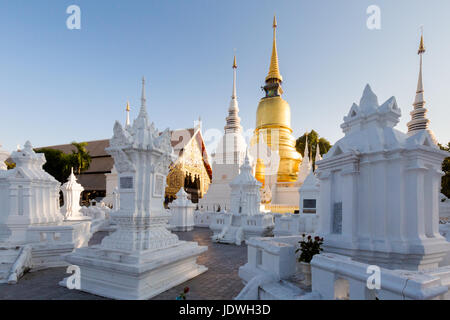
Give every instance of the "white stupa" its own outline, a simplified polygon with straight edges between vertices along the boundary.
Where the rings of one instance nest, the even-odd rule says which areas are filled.
[[[231,199],[230,197],[231,206],[230,211],[225,213],[212,213],[212,221],[210,227],[214,234],[211,239],[216,242],[227,243],[241,245],[242,241],[247,240],[252,237],[258,237],[270,235],[274,227],[273,217],[272,214],[260,213],[260,195],[261,183],[255,179],[249,157],[247,152],[244,163],[241,167],[239,175],[230,183],[231,191]]]
[[[118,211],[113,211],[110,216],[118,226],[117,231],[104,238],[100,245],[80,249],[65,257],[68,262],[80,267],[81,283],[80,290],[115,299],[149,299],[206,271],[207,268],[196,263],[197,257],[208,249],[193,242],[180,241],[176,235],[167,230],[167,224],[170,217],[163,206],[167,175],[171,163],[174,159],[170,133],[168,129],[161,133],[149,121],[147,113],[144,84],[143,80],[141,107],[138,117],[134,121],[132,126],[123,127],[119,122],[115,123],[113,136],[110,142],[110,147],[106,149],[113,157],[118,176],[120,199],[120,207]]]
[[[213,177],[207,193],[203,198],[199,200],[199,208],[203,211],[228,211],[230,208],[230,183],[239,173],[240,167],[243,163],[246,151],[246,143],[242,133],[242,126],[240,125],[239,110],[236,91],[236,69],[237,71],[236,57],[234,57],[233,66],[233,87],[231,101],[228,110],[228,115],[226,119],[226,124],[224,128],[224,134],[219,142],[215,152],[212,156],[212,165]]]

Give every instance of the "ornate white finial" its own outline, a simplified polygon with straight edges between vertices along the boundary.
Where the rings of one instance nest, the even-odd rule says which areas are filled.
[[[141,102],[141,108],[140,112],[145,112],[146,114],[146,103],[145,86],[145,77],[143,77],[142,80],[142,85]]]
[[[417,87],[415,99],[413,104],[414,108],[412,112],[410,113],[411,117],[411,121],[407,123],[408,131],[408,135],[410,136],[422,130],[426,130],[429,131],[434,141],[435,141],[434,135],[429,129],[429,119],[426,118],[426,114],[428,110],[425,108],[424,91],[422,75],[423,54],[425,53],[425,49],[423,37],[423,27],[421,27],[421,33],[422,31],[418,53],[420,57],[420,62],[418,82]]]

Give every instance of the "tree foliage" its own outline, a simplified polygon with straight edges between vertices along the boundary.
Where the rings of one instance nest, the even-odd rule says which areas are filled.
[[[44,153],[46,159],[46,163],[44,164],[43,169],[57,180],[63,184],[67,179],[70,174],[72,163],[72,157],[59,150],[47,148],[43,148],[41,149],[36,149],[35,152],[38,153]]]
[[[446,197],[450,198],[450,156],[443,161],[442,167],[442,171],[446,174],[442,177],[441,187],[441,191]],[[450,142],[446,145],[448,146],[441,145],[439,144],[440,149],[445,151],[450,152]]]
[[[87,152],[86,146],[89,145],[85,142],[79,143],[75,142],[71,142],[74,147],[75,145],[76,151],[72,151],[72,165],[74,169],[74,171],[78,173],[76,174],[81,174],[81,172],[86,171],[89,167],[91,162],[91,158],[88,151]]]
[[[89,168],[91,162],[91,158],[88,151],[86,149],[87,143],[81,143],[73,142],[72,145],[76,147],[76,151],[72,151],[72,154],[66,154],[60,150],[47,148],[36,149],[35,153],[44,153],[47,162],[44,164],[43,169],[50,174],[57,180],[63,184],[68,178],[73,167],[76,174],[79,174],[85,171]]]
[[[318,134],[315,130],[311,130],[311,132],[306,133],[296,140],[296,150],[304,157],[306,137],[308,137],[308,145],[310,157],[314,166],[315,163],[315,158],[317,150],[317,144],[319,144],[320,155],[326,154],[332,146],[328,140],[324,138],[319,138]]]

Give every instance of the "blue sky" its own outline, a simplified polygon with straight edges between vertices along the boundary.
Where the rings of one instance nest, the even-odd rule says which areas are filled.
[[[311,129],[333,142],[342,137],[340,123],[354,101],[358,103],[365,84],[369,82],[382,103],[392,96],[396,97],[403,114],[398,128],[405,132],[417,85],[419,26],[424,24],[427,52],[424,58],[424,77],[425,93],[431,126],[440,142],[450,142],[449,110],[450,104],[450,20],[448,16],[450,1],[370,0],[269,1],[265,0],[225,1],[211,0],[157,1],[93,0],[1,0],[0,5],[0,38],[3,44],[0,53],[0,104],[1,108],[0,143],[9,151],[28,140],[35,146],[41,146],[107,138],[111,137],[114,120],[124,121],[126,100],[130,101],[133,118],[137,115],[140,95],[140,79],[144,74],[147,80],[148,107],[151,118],[160,129],[192,127],[194,121],[201,115],[204,129],[215,128],[223,130],[232,86],[232,57],[236,52],[238,64],[238,95],[242,124],[246,130],[254,128],[256,107],[262,95],[261,87],[268,70],[272,37],[272,17],[276,12],[278,23],[277,39],[281,73],[284,79],[284,98],[289,102],[292,112],[292,126],[296,137]],[[66,8],[73,3],[81,7],[81,30],[66,29]],[[368,30],[366,8],[373,3],[381,7],[381,30]]]

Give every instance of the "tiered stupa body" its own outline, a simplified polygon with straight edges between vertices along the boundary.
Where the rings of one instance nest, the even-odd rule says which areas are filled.
[[[281,87],[282,79],[279,69],[276,42],[276,30],[277,24],[274,16],[273,30],[274,28],[272,55],[270,65],[269,72],[266,78],[264,87],[265,95],[261,100],[258,106],[256,118],[256,127],[252,141],[252,145],[260,144],[264,141],[271,150],[278,152],[279,158],[279,163],[278,168],[269,168],[266,159],[266,150],[258,149],[255,177],[259,181],[264,185],[266,176],[276,174],[278,182],[296,182],[298,169],[301,159],[301,155],[297,152],[295,147],[296,141],[292,135],[291,122],[291,113],[289,104],[281,97],[283,91]]]
[[[120,209],[112,213],[111,217],[118,226],[118,230],[103,239],[101,245],[80,249],[65,257],[67,261],[80,267],[81,273],[81,290],[99,295],[117,299],[148,299],[206,271],[204,266],[197,265],[196,260],[199,255],[208,249],[193,242],[180,241],[176,235],[167,230],[167,224],[170,216],[163,207],[166,180],[170,165],[174,158],[169,129],[161,133],[156,130],[154,124],[150,124],[147,113],[143,79],[141,110],[132,126],[122,127],[118,121],[114,127],[114,135],[110,141],[110,147],[106,149],[113,157],[118,176],[120,199]]]
[[[230,183],[239,173],[240,167],[244,160],[246,149],[246,143],[242,133],[242,126],[240,125],[239,110],[236,91],[236,68],[237,70],[236,58],[234,58],[233,65],[234,76],[233,81],[233,87],[231,101],[228,110],[228,115],[226,119],[226,125],[224,128],[224,134],[219,142],[215,152],[212,156],[213,160],[212,166],[213,172],[212,182],[207,193],[199,202],[199,206],[202,211],[226,211],[230,209]]]
[[[254,178],[253,170],[247,153],[244,163],[241,167],[240,174],[230,183],[231,191],[231,210],[226,213],[211,213],[212,218],[210,227],[214,234],[211,239],[216,242],[226,243],[239,245],[244,241],[252,237],[269,236],[274,228],[273,217],[271,214],[260,213],[260,193],[261,183]]]

